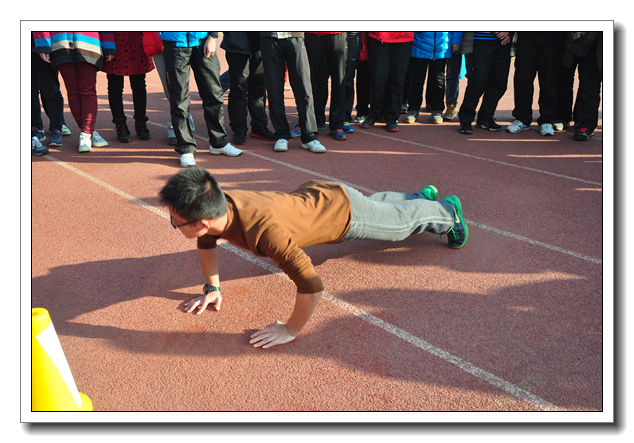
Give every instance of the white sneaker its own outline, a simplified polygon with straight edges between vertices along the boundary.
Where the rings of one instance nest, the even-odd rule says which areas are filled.
[[[275,144],[274,149],[274,151],[279,152],[283,152],[288,150],[288,140],[284,139],[278,139]]]
[[[238,149],[231,145],[232,144],[226,143],[228,144],[221,148],[216,148],[210,147],[209,152],[214,155],[218,155],[223,154],[231,157],[235,157],[240,155],[242,154],[242,150]]]
[[[527,126],[520,121],[516,119],[513,123],[506,128],[506,131],[510,133],[518,133],[529,129],[529,126]]]
[[[196,164],[194,156],[191,152],[186,154],[182,154],[180,157],[180,163],[182,167],[185,167],[196,166]]]
[[[543,136],[553,136],[554,134],[554,128],[552,124],[548,123],[545,123],[540,126],[540,134]]]
[[[322,153],[326,152],[326,148],[317,140],[314,140],[310,142],[305,144],[303,142],[300,146],[305,149],[309,149],[311,152],[318,153]]]
[[[71,132],[69,128],[64,124],[62,124],[62,128],[61,130],[62,136],[66,136],[71,135]]]
[[[108,146],[108,143],[101,137],[97,131],[93,131],[92,138],[92,146],[95,147],[103,147]]]
[[[88,133],[81,132],[80,134],[79,141],[79,145],[78,150],[80,153],[85,152],[90,152],[92,143],[91,142],[91,135]]]

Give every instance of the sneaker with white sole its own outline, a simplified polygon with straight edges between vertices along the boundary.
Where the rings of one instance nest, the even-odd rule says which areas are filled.
[[[326,152],[326,148],[317,140],[314,140],[307,143],[304,143],[300,144],[301,148],[310,150],[311,152],[318,153],[322,153]]]
[[[274,148],[274,151],[279,152],[284,152],[288,150],[288,140],[284,139],[278,139],[275,144]]]
[[[36,134],[35,136],[33,136],[31,140],[32,144],[32,154],[38,156],[49,154],[49,151],[40,141]]]
[[[80,134],[78,152],[82,153],[85,152],[90,152],[91,150],[92,143],[91,142],[91,134],[82,132]]]
[[[241,155],[243,151],[235,147],[228,143],[223,147],[221,148],[214,148],[210,146],[209,152],[213,155],[226,155],[231,157],[235,157]]]
[[[515,120],[513,123],[506,128],[506,132],[513,133],[518,133],[522,131],[525,131],[529,129],[529,126],[525,125],[525,124],[518,120]]]
[[[194,156],[191,152],[186,154],[182,154],[180,157],[180,163],[182,167],[191,167],[196,166],[196,164]]]
[[[92,146],[95,147],[103,147],[108,146],[108,144],[106,140],[101,137],[97,131],[93,131],[92,138]]]
[[[543,123],[545,124],[540,125],[540,134],[543,136],[553,136],[554,134],[554,128],[552,124],[548,123]]]
[[[71,135],[71,132],[69,128],[64,124],[62,124],[62,128],[61,130],[62,136],[66,136]]]

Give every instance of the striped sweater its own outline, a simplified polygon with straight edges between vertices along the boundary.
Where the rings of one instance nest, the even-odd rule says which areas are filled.
[[[116,48],[113,32],[33,32],[35,47],[36,52],[50,55],[51,64],[55,67],[62,63],[68,63],[87,62],[94,65],[100,70],[103,66],[105,56],[112,55],[116,55]]]

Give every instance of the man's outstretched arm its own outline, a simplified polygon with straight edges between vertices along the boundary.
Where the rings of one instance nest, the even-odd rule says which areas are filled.
[[[198,249],[198,252],[205,282],[213,286],[219,287],[218,262],[217,248],[211,249]],[[197,314],[201,314],[206,309],[207,305],[212,304],[219,312],[222,300],[221,292],[213,291],[208,294],[193,299],[187,303],[185,305],[186,312],[191,312],[197,308],[199,308]]]
[[[309,320],[313,313],[324,291],[316,293],[297,293],[295,305],[294,309],[286,324],[277,321],[263,329],[252,334],[250,343],[255,347],[269,348],[278,345],[287,343],[293,340]]]

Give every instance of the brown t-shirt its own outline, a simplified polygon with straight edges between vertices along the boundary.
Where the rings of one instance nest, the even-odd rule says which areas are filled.
[[[346,192],[341,185],[316,180],[304,184],[291,193],[271,191],[252,191],[234,190],[225,192],[228,203],[228,222],[225,232],[219,237],[208,234],[198,238],[197,243],[199,249],[208,249],[215,248],[217,239],[222,238],[257,255],[271,258],[278,266],[296,284],[298,293],[314,293],[324,290],[322,281],[316,272],[310,259],[301,248],[312,245],[336,243],[342,240],[349,230],[352,215],[350,201]]]

